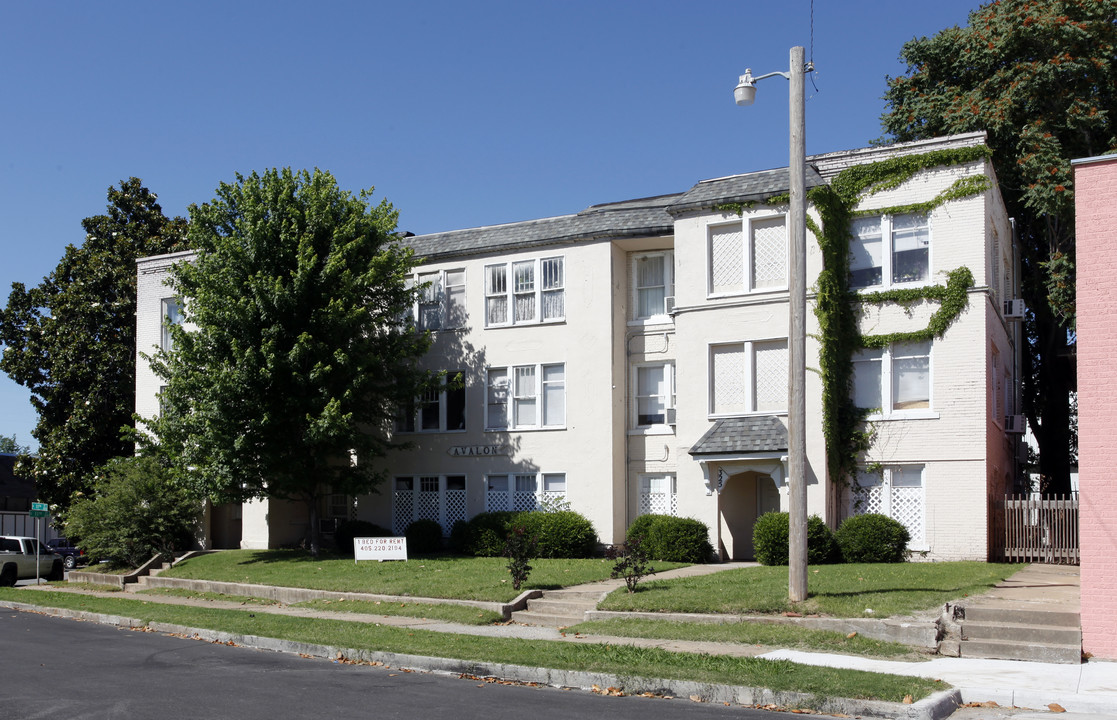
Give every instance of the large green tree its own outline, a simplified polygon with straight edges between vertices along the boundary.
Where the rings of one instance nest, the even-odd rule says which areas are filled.
[[[914,39],[903,46],[900,57],[908,66],[905,74],[888,80],[883,128],[899,141],[985,129],[1004,201],[1015,220],[1020,244],[1023,294],[1030,312],[1026,322],[1024,408],[1040,449],[1039,465],[1044,493],[1068,492],[1074,441],[1071,405],[1075,387],[1074,344],[1074,223],[1072,159],[1103,154],[1117,147],[1114,122],[1117,117],[1117,70],[1114,57],[1117,44],[1117,0],[1001,0],[983,5],[969,14],[969,26],[947,28],[931,38]]]
[[[371,189],[356,196],[339,188],[330,173],[282,170],[237,177],[236,183],[219,185],[214,201],[190,208],[190,244],[197,252],[196,261],[175,266],[170,283],[184,302],[188,331],[174,327],[174,351],[155,355],[152,367],[167,382],[161,397],[162,415],[149,423],[162,451],[177,464],[181,478],[216,500],[283,499],[307,504],[309,546],[317,554],[319,500],[327,493],[361,494],[371,491],[381,479],[376,460],[393,447],[384,433],[397,408],[437,380],[416,369],[416,360],[428,349],[429,339],[405,320],[416,297],[406,281],[414,260],[395,235],[397,214],[388,203],[369,204]]]
[[[19,444],[17,437],[14,433],[12,436],[0,435],[0,453],[11,454],[24,454],[29,451],[29,447]]]
[[[21,283],[14,283],[5,309],[0,310],[0,344],[5,345],[0,369],[31,391],[31,401],[38,413],[38,422],[32,433],[40,444],[37,455],[20,457],[20,473],[35,479],[40,497],[66,510],[74,493],[90,491],[93,470],[115,457],[133,454],[132,444],[122,436],[122,428],[131,424],[134,409],[136,258],[184,249],[185,220],[165,217],[155,196],[135,177],[109,189],[107,214],[90,217],[81,222],[87,236],[81,245],[68,245],[58,266],[37,286],[28,289]]]

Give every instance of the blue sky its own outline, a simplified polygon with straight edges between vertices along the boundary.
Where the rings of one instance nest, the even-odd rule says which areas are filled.
[[[807,151],[817,153],[862,147],[879,136],[885,77],[904,71],[897,57],[904,41],[965,23],[978,0],[815,2],[812,16],[810,0],[714,2],[703,1],[415,2],[194,1],[190,2],[0,2],[0,301],[5,304],[12,281],[35,285],[56,266],[67,244],[81,244],[81,219],[105,211],[107,188],[132,175],[143,179],[169,215],[185,215],[190,204],[211,199],[217,183],[269,167],[320,168],[333,172],[343,189],[374,187],[400,211],[400,229],[423,233],[572,213],[594,204],[685,190],[698,180],[787,165],[787,82],[777,77],[760,83],[755,106],[736,108],[731,91],[747,66],[756,74],[787,69],[789,47],[802,44],[818,70],[807,86]],[[33,445],[35,417],[28,392],[0,373],[0,433]]]

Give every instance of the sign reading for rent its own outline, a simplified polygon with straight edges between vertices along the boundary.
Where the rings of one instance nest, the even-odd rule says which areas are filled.
[[[375,560],[379,561],[392,560],[407,560],[407,542],[405,537],[372,537],[370,538],[354,538],[354,555],[355,561],[366,560]]]

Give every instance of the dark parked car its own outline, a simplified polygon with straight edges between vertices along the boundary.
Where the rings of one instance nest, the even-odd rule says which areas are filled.
[[[84,563],[87,561],[84,551],[77,547],[73,546],[67,538],[58,538],[45,541],[46,545],[55,553],[63,557],[63,566],[68,570],[73,569],[78,563]]]

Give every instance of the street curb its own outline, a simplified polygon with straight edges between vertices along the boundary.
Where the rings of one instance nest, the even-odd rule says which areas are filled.
[[[698,702],[752,706],[772,705],[788,708],[809,708],[820,712],[911,720],[943,720],[961,704],[961,695],[957,689],[939,692],[912,704],[845,698],[831,698],[793,692],[780,692],[760,688],[554,669],[346,648],[210,630],[157,622],[148,623],[134,618],[0,600],[0,608],[36,613],[127,628],[146,628],[154,631],[212,642],[319,658],[381,665],[402,670],[418,671],[455,676],[471,676],[591,691],[613,688],[628,695],[650,694],[661,697],[688,698]]]

